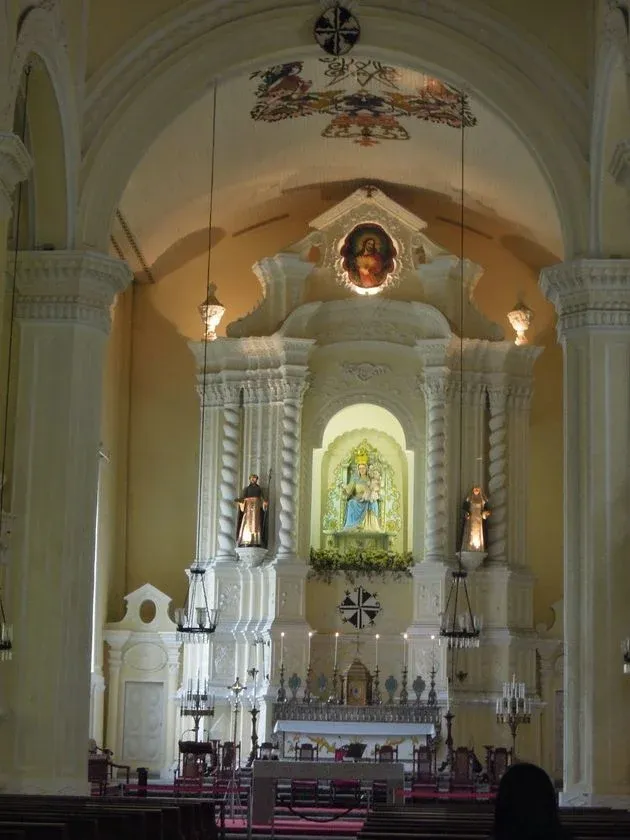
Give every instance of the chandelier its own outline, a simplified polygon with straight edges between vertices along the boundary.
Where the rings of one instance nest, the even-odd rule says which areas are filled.
[[[179,641],[188,642],[204,642],[215,632],[218,618],[218,609],[208,609],[208,602],[204,579],[206,569],[197,564],[188,569],[189,581],[188,593],[184,607],[176,610],[177,637]]]
[[[479,638],[482,627],[481,617],[475,615],[472,610],[467,584],[468,573],[462,564],[462,556],[464,552],[460,551],[457,555],[457,567],[451,572],[451,584],[444,611],[441,615],[440,630],[440,637],[447,640],[448,649],[479,648]],[[464,155],[465,95],[461,93],[461,105],[462,111],[461,134],[460,233],[460,302],[459,332],[460,338],[459,363],[459,497],[462,498],[463,453],[464,327],[465,284],[464,270],[464,203],[465,199],[464,180]],[[451,664],[452,676],[455,672],[455,659]]]
[[[445,609],[441,616],[440,637],[446,639],[449,648],[479,648],[479,638],[483,622],[481,617],[474,614],[472,609],[466,581],[468,574],[464,568],[459,568],[452,571],[451,585]]]
[[[208,348],[209,343],[216,339],[216,328],[225,310],[214,295],[216,287],[211,281],[212,232],[216,136],[217,86],[215,81],[213,91],[212,123],[210,135],[212,144],[209,189],[207,254],[205,283],[206,287],[206,300],[198,307],[204,323],[204,341],[203,382],[201,390],[201,411],[197,505],[196,560],[187,572],[189,580],[188,591],[184,607],[175,610],[178,641],[189,642],[206,642],[216,629],[219,610],[209,608],[205,581],[206,563],[201,560],[202,554],[201,514],[202,506],[205,445],[205,424],[207,379],[206,375]]]

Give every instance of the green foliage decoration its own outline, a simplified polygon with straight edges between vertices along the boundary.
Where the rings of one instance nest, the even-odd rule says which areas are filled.
[[[311,548],[309,578],[320,580],[327,583],[331,582],[334,576],[343,575],[348,582],[355,583],[359,577],[371,580],[378,578],[383,579],[387,578],[397,580],[411,576],[411,570],[414,564],[414,559],[410,552],[400,553],[379,549],[371,549],[348,551],[344,552],[334,548],[318,549]]]

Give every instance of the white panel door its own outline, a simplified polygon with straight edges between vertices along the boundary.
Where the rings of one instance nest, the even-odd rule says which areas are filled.
[[[125,681],[123,733],[123,762],[139,766],[149,765],[160,766],[163,760],[164,746],[163,742],[165,705],[165,686],[163,682],[145,682]]]

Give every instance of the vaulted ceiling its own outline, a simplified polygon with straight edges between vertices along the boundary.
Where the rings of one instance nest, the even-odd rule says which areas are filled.
[[[466,96],[434,79],[353,53],[353,59],[310,58],[306,61],[261,68],[257,73],[238,76],[221,82],[181,115],[153,142],[131,178],[121,202],[118,222],[135,243],[142,260],[150,270],[182,243],[198,240],[200,249],[207,240],[211,183],[213,241],[277,220],[290,211],[292,197],[307,189],[329,190],[339,184],[339,200],[360,182],[377,182],[383,189],[404,187],[425,191],[459,204],[463,184],[465,210],[479,217],[508,222],[523,238],[555,254],[562,255],[561,235],[556,210],[546,181],[528,150],[503,119],[474,96]]]

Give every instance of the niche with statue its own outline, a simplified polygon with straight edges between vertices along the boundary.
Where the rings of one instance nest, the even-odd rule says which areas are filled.
[[[362,551],[391,551],[402,528],[402,516],[400,482],[391,463],[376,446],[365,437],[335,463],[329,463],[326,490],[326,502],[322,525],[322,546],[329,549],[335,549],[343,553],[354,553]]]

